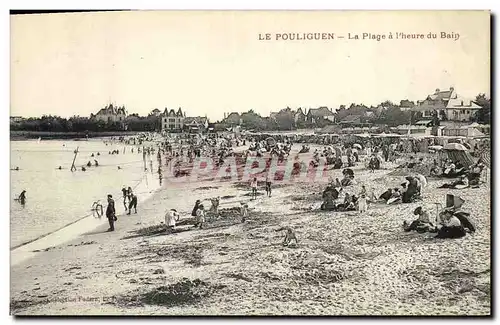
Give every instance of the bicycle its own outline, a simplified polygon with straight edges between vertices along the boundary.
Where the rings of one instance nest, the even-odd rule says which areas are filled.
[[[100,200],[93,202],[91,210],[94,218],[100,218],[103,216],[103,212],[104,212],[102,204],[101,205]]]

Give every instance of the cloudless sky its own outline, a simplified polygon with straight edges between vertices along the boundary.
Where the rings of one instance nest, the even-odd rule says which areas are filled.
[[[361,103],[374,106],[387,99],[398,103],[400,99],[421,100],[438,88],[443,90],[453,86],[458,94],[471,99],[481,92],[490,93],[490,20],[488,12],[363,12],[331,11],[289,12],[229,11],[220,12],[138,11],[131,12],[73,13],[11,16],[11,115],[32,116],[51,114],[67,117],[75,115],[88,116],[110,102],[126,106],[129,113],[148,114],[152,109],[181,108],[190,116],[207,116],[212,120],[222,119],[224,112],[255,110],[263,116],[287,106],[309,108],[323,106],[338,108],[340,104]],[[436,40],[349,40],[347,36],[365,32],[374,34],[403,33],[437,33]],[[306,33],[311,32],[343,34],[344,39],[312,41],[274,41],[275,33]],[[441,32],[461,34],[459,40],[441,39]],[[259,41],[259,34],[272,33],[272,41]]]

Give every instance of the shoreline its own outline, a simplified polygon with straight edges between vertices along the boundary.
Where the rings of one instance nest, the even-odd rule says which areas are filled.
[[[90,213],[54,230],[22,243],[10,248],[10,257],[11,265],[15,265],[32,258],[38,253],[42,251],[51,249],[69,242],[82,235],[99,227],[103,224],[107,224],[106,217],[96,218]],[[164,187],[160,186],[146,192],[140,191],[141,194],[147,193],[147,195],[142,195],[138,197],[138,203],[143,204],[152,198],[159,191]],[[144,174],[140,182],[133,188],[135,189],[149,183],[146,178],[150,176],[149,174]],[[118,204],[121,198],[115,198],[115,204],[117,209],[121,209],[122,205]]]
[[[36,139],[40,137],[44,140],[83,139],[90,138],[112,137],[121,136],[133,136],[142,133],[138,131],[125,131],[87,132],[56,132],[34,131],[10,131],[10,141],[18,141]]]

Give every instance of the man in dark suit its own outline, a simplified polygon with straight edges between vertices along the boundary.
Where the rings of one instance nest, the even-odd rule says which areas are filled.
[[[108,219],[110,227],[108,230],[109,231],[114,231],[114,223],[117,219],[115,213],[115,206],[114,201],[111,194],[108,194],[107,199],[108,203],[106,211],[106,215]]]

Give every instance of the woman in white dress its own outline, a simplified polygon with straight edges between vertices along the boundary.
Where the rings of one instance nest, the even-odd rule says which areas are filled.
[[[358,202],[358,209],[360,213],[366,212],[367,210],[367,193],[366,189],[364,185],[362,185],[362,187],[361,191],[359,195]]]
[[[175,210],[177,209],[171,209],[166,213],[165,218],[165,223],[168,229],[172,231],[175,228],[176,224],[176,223],[179,219],[179,213]]]

